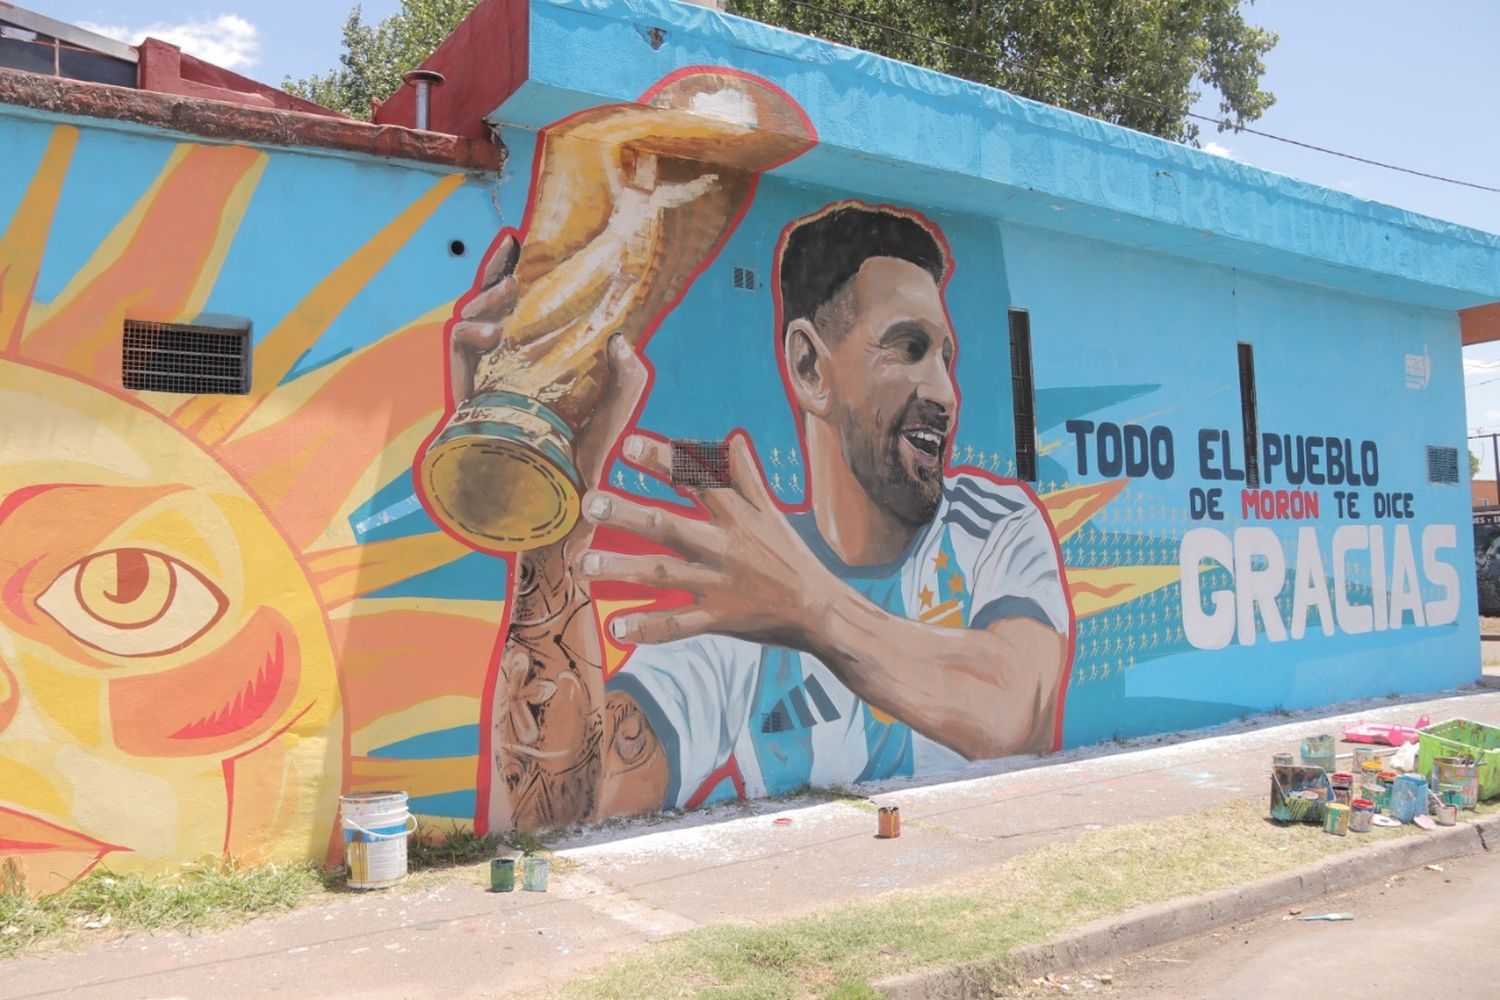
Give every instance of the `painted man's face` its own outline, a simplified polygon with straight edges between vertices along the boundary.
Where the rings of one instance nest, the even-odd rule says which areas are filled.
[[[903,259],[879,257],[867,260],[851,281],[854,307],[848,329],[829,344],[832,361],[833,415],[850,468],[868,495],[907,524],[922,525],[932,520],[941,497],[943,468],[956,416],[957,396],[951,368],[955,344],[938,285],[929,272]]]

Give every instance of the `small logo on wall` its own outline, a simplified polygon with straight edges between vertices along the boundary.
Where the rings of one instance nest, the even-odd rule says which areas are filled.
[[[1431,371],[1430,357],[1424,344],[1423,355],[1405,354],[1405,379],[1407,388],[1415,390],[1425,390],[1430,383]]]

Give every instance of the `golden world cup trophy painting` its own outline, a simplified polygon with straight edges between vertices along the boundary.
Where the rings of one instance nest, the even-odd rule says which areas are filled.
[[[420,476],[433,513],[455,534],[482,550],[523,551],[551,544],[566,536],[578,519],[583,484],[572,453],[573,437],[601,398],[608,377],[607,340],[619,332],[633,348],[654,328],[721,246],[747,207],[760,174],[809,150],[816,140],[807,118],[790,96],[763,80],[724,69],[687,69],[664,80],[634,104],[606,106],[581,112],[549,127],[541,136],[519,258],[512,262],[519,296],[496,345],[477,360],[470,398],[455,401],[455,409],[420,461]]]

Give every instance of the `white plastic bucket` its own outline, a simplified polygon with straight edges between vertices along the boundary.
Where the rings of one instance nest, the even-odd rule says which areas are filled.
[[[340,814],[347,869],[347,886],[356,889],[381,889],[397,884],[408,874],[407,837],[415,828],[415,822],[408,810],[408,796],[406,792],[378,791],[340,796]]]

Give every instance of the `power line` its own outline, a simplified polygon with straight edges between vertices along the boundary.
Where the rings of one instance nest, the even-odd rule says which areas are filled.
[[[1038,75],[1062,82],[1091,88],[1114,97],[1155,107],[1176,114],[1180,111],[1165,102],[1098,83],[1031,66],[1021,67],[997,52],[981,50],[936,38],[850,13],[826,7],[804,0],[778,0],[811,10],[956,51],[992,60],[1000,66],[1034,76]],[[1385,162],[1244,126],[1231,125],[1224,120],[1188,111],[1182,113],[1188,118],[1228,128],[1237,133],[1245,133],[1305,149],[1397,172],[1492,193],[1500,193],[1500,187],[1449,177]]]

